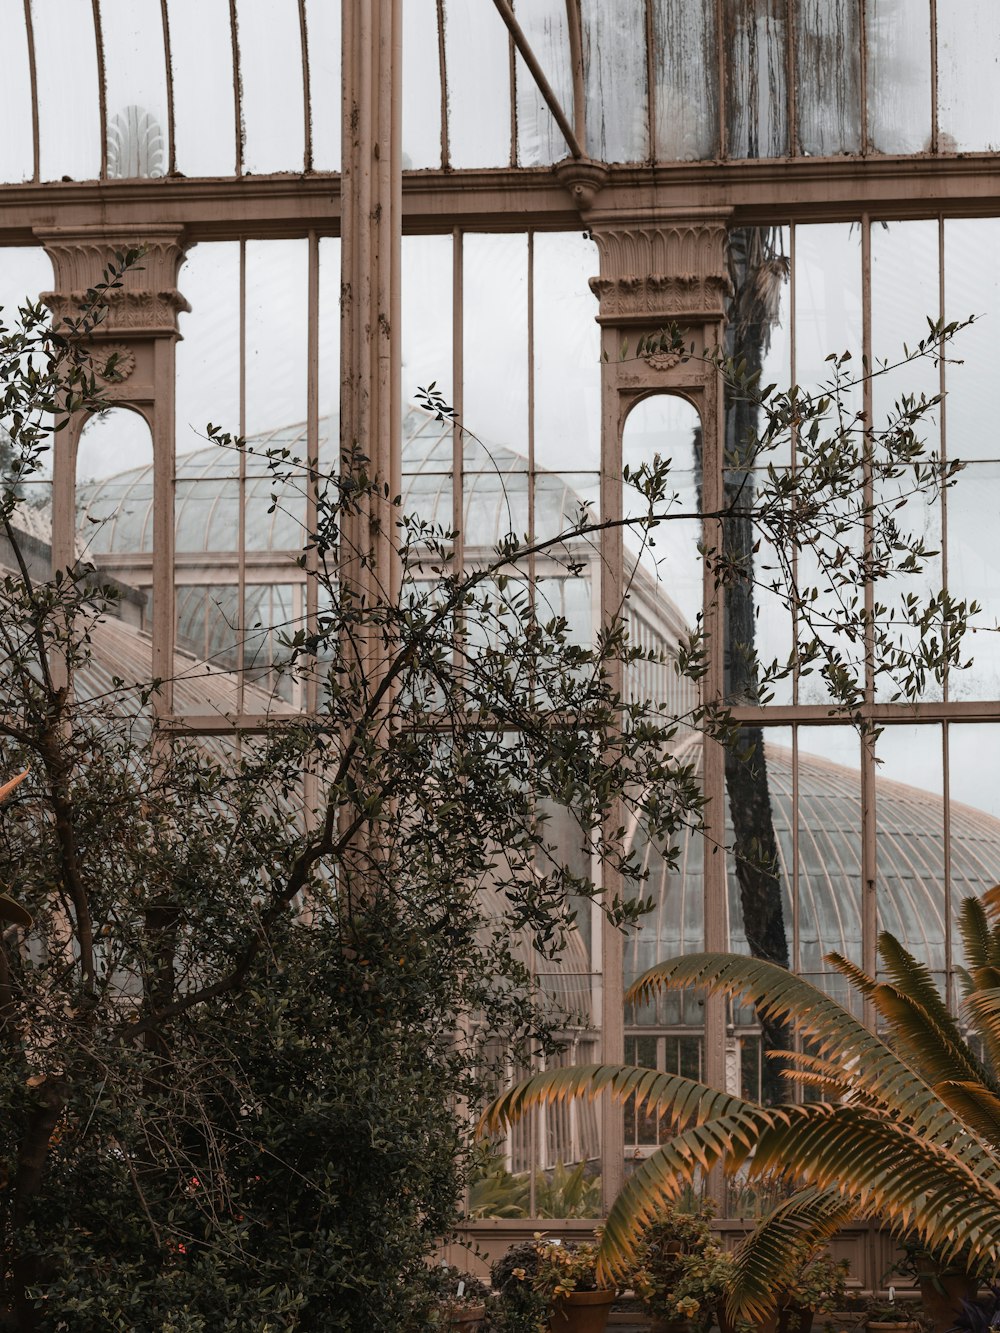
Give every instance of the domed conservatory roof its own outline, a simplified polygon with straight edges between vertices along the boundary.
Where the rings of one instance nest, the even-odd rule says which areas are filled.
[[[233,456],[212,443],[176,459],[176,549],[186,552],[232,552],[238,529],[239,484]],[[474,545],[492,549],[507,533],[526,534],[529,527],[529,477],[526,458],[504,445],[486,444],[466,435],[463,445],[465,496],[464,531]],[[78,486],[81,523],[87,523],[88,555],[152,551],[153,463]],[[453,426],[413,406],[403,417],[402,476],[402,513],[448,529],[452,527],[452,484]],[[248,551],[300,550],[305,502],[294,495],[272,510],[273,481],[259,456],[269,449],[285,450],[303,459],[307,451],[306,423],[297,423],[248,439],[245,528]],[[578,522],[582,500],[577,492],[557,473],[536,473],[534,480],[535,531],[555,534]],[[319,419],[320,462],[332,467],[338,425],[333,417]]]

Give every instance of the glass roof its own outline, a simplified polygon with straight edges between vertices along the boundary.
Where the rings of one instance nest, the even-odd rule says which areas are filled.
[[[1000,12],[994,0],[935,6],[926,0],[744,0],[580,0],[578,32],[564,0],[520,0],[515,19],[584,155],[612,163],[853,154],[993,151],[1000,147]],[[0,182],[250,175],[340,170],[341,0],[0,0],[0,124]],[[403,155],[407,168],[543,167],[570,155],[570,146],[495,5],[488,0],[406,0],[403,9]],[[580,88],[574,88],[574,40],[580,42]]]
[[[491,548],[508,533],[526,534],[529,524],[527,459],[510,448],[467,438],[464,446],[465,494],[464,532],[475,545]],[[232,552],[238,531],[239,479],[220,475],[220,449],[212,445],[178,457],[176,468],[176,547],[181,552]],[[97,559],[101,553],[132,553],[152,550],[153,472],[152,463],[78,486],[78,509],[86,528],[88,557]],[[452,474],[453,427],[414,406],[403,419],[402,482],[402,512],[450,530],[452,526]],[[246,534],[251,549],[262,551],[300,550],[304,512],[294,498],[272,509],[273,481],[262,465],[251,461],[246,486]],[[563,477],[553,473],[535,473],[535,529],[555,534],[577,521],[581,497]],[[308,452],[305,422],[253,437],[248,444],[259,453],[269,448],[285,448],[302,458]],[[337,437],[336,421],[327,416],[319,421],[321,457]]]

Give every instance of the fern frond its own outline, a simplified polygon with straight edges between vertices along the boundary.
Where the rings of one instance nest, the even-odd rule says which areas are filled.
[[[958,916],[959,931],[962,938],[966,964],[971,969],[990,965],[992,961],[992,933],[985,909],[979,899],[974,897],[966,897],[962,901]]]

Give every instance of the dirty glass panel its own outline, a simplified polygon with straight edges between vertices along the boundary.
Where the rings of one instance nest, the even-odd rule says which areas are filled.
[[[452,486],[454,430],[449,421],[440,421],[416,402],[417,390],[435,384],[449,405],[455,403],[452,376],[453,292],[453,241],[451,236],[404,236],[402,244],[402,473],[403,515],[416,517],[450,531],[453,526]]]
[[[297,0],[237,0],[236,9],[244,142],[243,168],[246,173],[260,174],[283,171],[302,171],[304,164],[305,114],[304,109],[301,35]]]
[[[972,658],[969,670],[951,672],[949,676],[949,698],[954,701],[965,699],[1000,699],[1000,592],[1000,557],[996,537],[1000,522],[1000,462],[978,463],[969,464],[958,476],[947,496],[948,514],[948,582],[951,595],[963,600],[975,599],[983,610],[969,621],[972,632],[963,640],[963,659]]]
[[[682,0],[658,0],[654,6],[655,156],[660,161],[691,161],[718,155],[718,67],[715,7],[707,4],[693,5]]]
[[[106,85],[107,144],[107,173],[109,178],[156,177],[167,174],[169,159],[166,68],[160,0],[101,0],[100,11]]]
[[[76,470],[76,534],[78,555],[117,582],[122,594],[114,618],[148,631],[152,624],[153,477],[153,441],[148,425],[139,414],[124,408],[114,408],[87,421],[78,442]],[[149,666],[149,646],[145,650],[147,673]]]
[[[727,0],[724,7],[725,39],[727,154],[733,158],[781,157],[788,153],[787,70],[787,6],[784,0]]]
[[[824,156],[861,152],[860,26],[857,0],[799,0],[796,15],[796,88],[799,148],[805,155]]]
[[[449,152],[452,166],[458,168],[507,166],[511,159],[510,47],[508,31],[493,5],[473,5],[464,0],[447,0],[445,8],[446,61],[448,85]]]
[[[598,306],[587,281],[599,272],[599,260],[595,243],[578,232],[566,233],[537,233],[534,238],[534,354],[535,358],[534,421],[535,466],[548,469],[598,470],[600,465],[600,330],[594,318]]]
[[[586,94],[587,154],[593,158],[609,162],[643,160],[649,156],[645,10],[644,0],[623,0],[611,6],[602,0],[582,0],[584,77]]]
[[[946,445],[949,458],[968,460],[1000,460],[1000,429],[995,404],[996,328],[1000,315],[1000,219],[992,218],[946,219],[944,227],[945,319],[950,322],[976,316],[976,322],[955,337],[944,372],[947,392],[946,419]]]
[[[878,152],[907,154],[929,151],[931,142],[931,53],[930,8],[928,0],[869,0],[866,6],[868,131],[870,147]]]
[[[231,175],[235,172],[235,114],[232,42],[228,5],[204,5],[200,0],[167,0],[170,40],[174,106],[175,150],[177,169],[187,177]]]
[[[30,111],[32,100],[28,44],[22,0],[0,0],[0,49],[3,53],[4,76],[0,84],[0,123],[5,128],[0,140],[0,182],[23,182],[31,179],[34,172],[32,118]]]
[[[996,151],[1000,146],[1000,80],[996,77],[1000,57],[1000,8],[991,0],[950,0],[948,4],[938,5],[938,94],[939,152],[958,152],[983,150]]]
[[[436,0],[408,0],[402,11],[402,162],[404,170],[437,167],[441,167],[441,87]]]
[[[562,0],[543,0],[518,9],[518,20],[564,113],[572,125],[574,101],[566,7]],[[518,134],[518,163],[525,166],[546,165],[568,156],[569,150],[562,133],[522,58],[517,54],[515,75]]]
[[[936,726],[889,726],[877,737],[876,756],[881,762],[877,771],[875,800],[878,913],[879,929],[892,933],[932,972],[939,987],[944,990],[946,905],[944,863],[943,760],[941,729]]]
[[[100,112],[97,59],[93,11],[90,0],[33,0],[31,7],[35,48],[40,148],[40,177],[44,182],[66,178],[77,180],[97,179],[101,167]],[[67,89],[72,89],[72,114],[67,114]]]
[[[341,0],[306,0],[307,42],[310,78],[311,124],[313,169],[320,171],[340,171],[341,160]]]

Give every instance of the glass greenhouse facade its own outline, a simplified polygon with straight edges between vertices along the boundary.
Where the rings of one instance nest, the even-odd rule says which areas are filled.
[[[581,553],[579,579],[540,559],[530,572],[534,593],[587,641],[631,589],[627,615],[637,642],[668,651],[701,617],[712,655],[702,689],[732,698],[736,720],[757,739],[789,966],[841,993],[821,960],[831,948],[873,970],[878,929],[898,931],[954,999],[956,906],[1000,877],[1000,556],[1000,442],[989,404],[1000,301],[1000,8],[988,0],[372,0],[345,9],[323,0],[0,0],[0,304],[12,310],[27,293],[64,315],[122,247],[141,243],[147,254],[113,303],[103,345],[119,354],[111,411],[55,437],[51,472],[27,488],[20,526],[62,566],[83,555],[125,588],[121,618],[102,627],[94,668],[165,680],[152,705],[165,735],[251,733],[311,714],[317,694],[281,675],[279,631],[310,622],[320,610],[298,558],[312,503],[304,494],[278,497],[259,453],[277,445],[329,466],[360,439],[411,514],[462,531],[459,555],[471,567],[508,532],[555,537],[582,509],[605,521],[631,513],[621,469],[670,456],[677,495],[710,510],[726,492],[725,449],[736,428],[716,376],[673,356],[620,357],[619,348],[674,322],[702,349],[736,337],[735,351],[758,358],[765,381],[819,388],[832,351],[879,363],[926,335],[926,320],[977,318],[948,362],[911,365],[858,389],[855,411],[876,422],[902,392],[947,395],[928,426],[935,450],[967,465],[955,484],[906,511],[936,554],[899,594],[941,587],[982,604],[969,641],[973,663],[914,703],[895,703],[870,686],[860,713],[883,728],[873,749],[830,703],[814,675],[791,675],[766,703],[732,685],[730,622],[703,569],[695,521],[673,523],[655,562],[637,558],[617,527]],[[571,1057],[636,1058],[758,1094],[762,1043],[751,1013],[675,998],[626,1012],[622,989],[657,957],[703,947],[751,950],[737,866],[690,835],[671,871],[632,829],[656,904],[640,933],[623,941],[596,909],[581,922],[561,970],[539,978],[566,1011]],[[611,1107],[540,1113],[506,1146],[506,1167],[532,1178],[584,1159],[612,1198],[631,1159],[656,1145],[658,1126]],[[717,745],[692,736],[708,806],[708,840],[726,844],[761,811],[744,809]],[[797,631],[790,611],[762,587],[753,615],[760,658],[787,656]],[[695,689],[648,667],[622,686],[686,713]],[[417,390],[435,382],[469,434],[420,407]],[[764,296],[755,323],[734,333],[734,300],[753,283]],[[251,441],[244,454],[206,443],[208,421]]]

